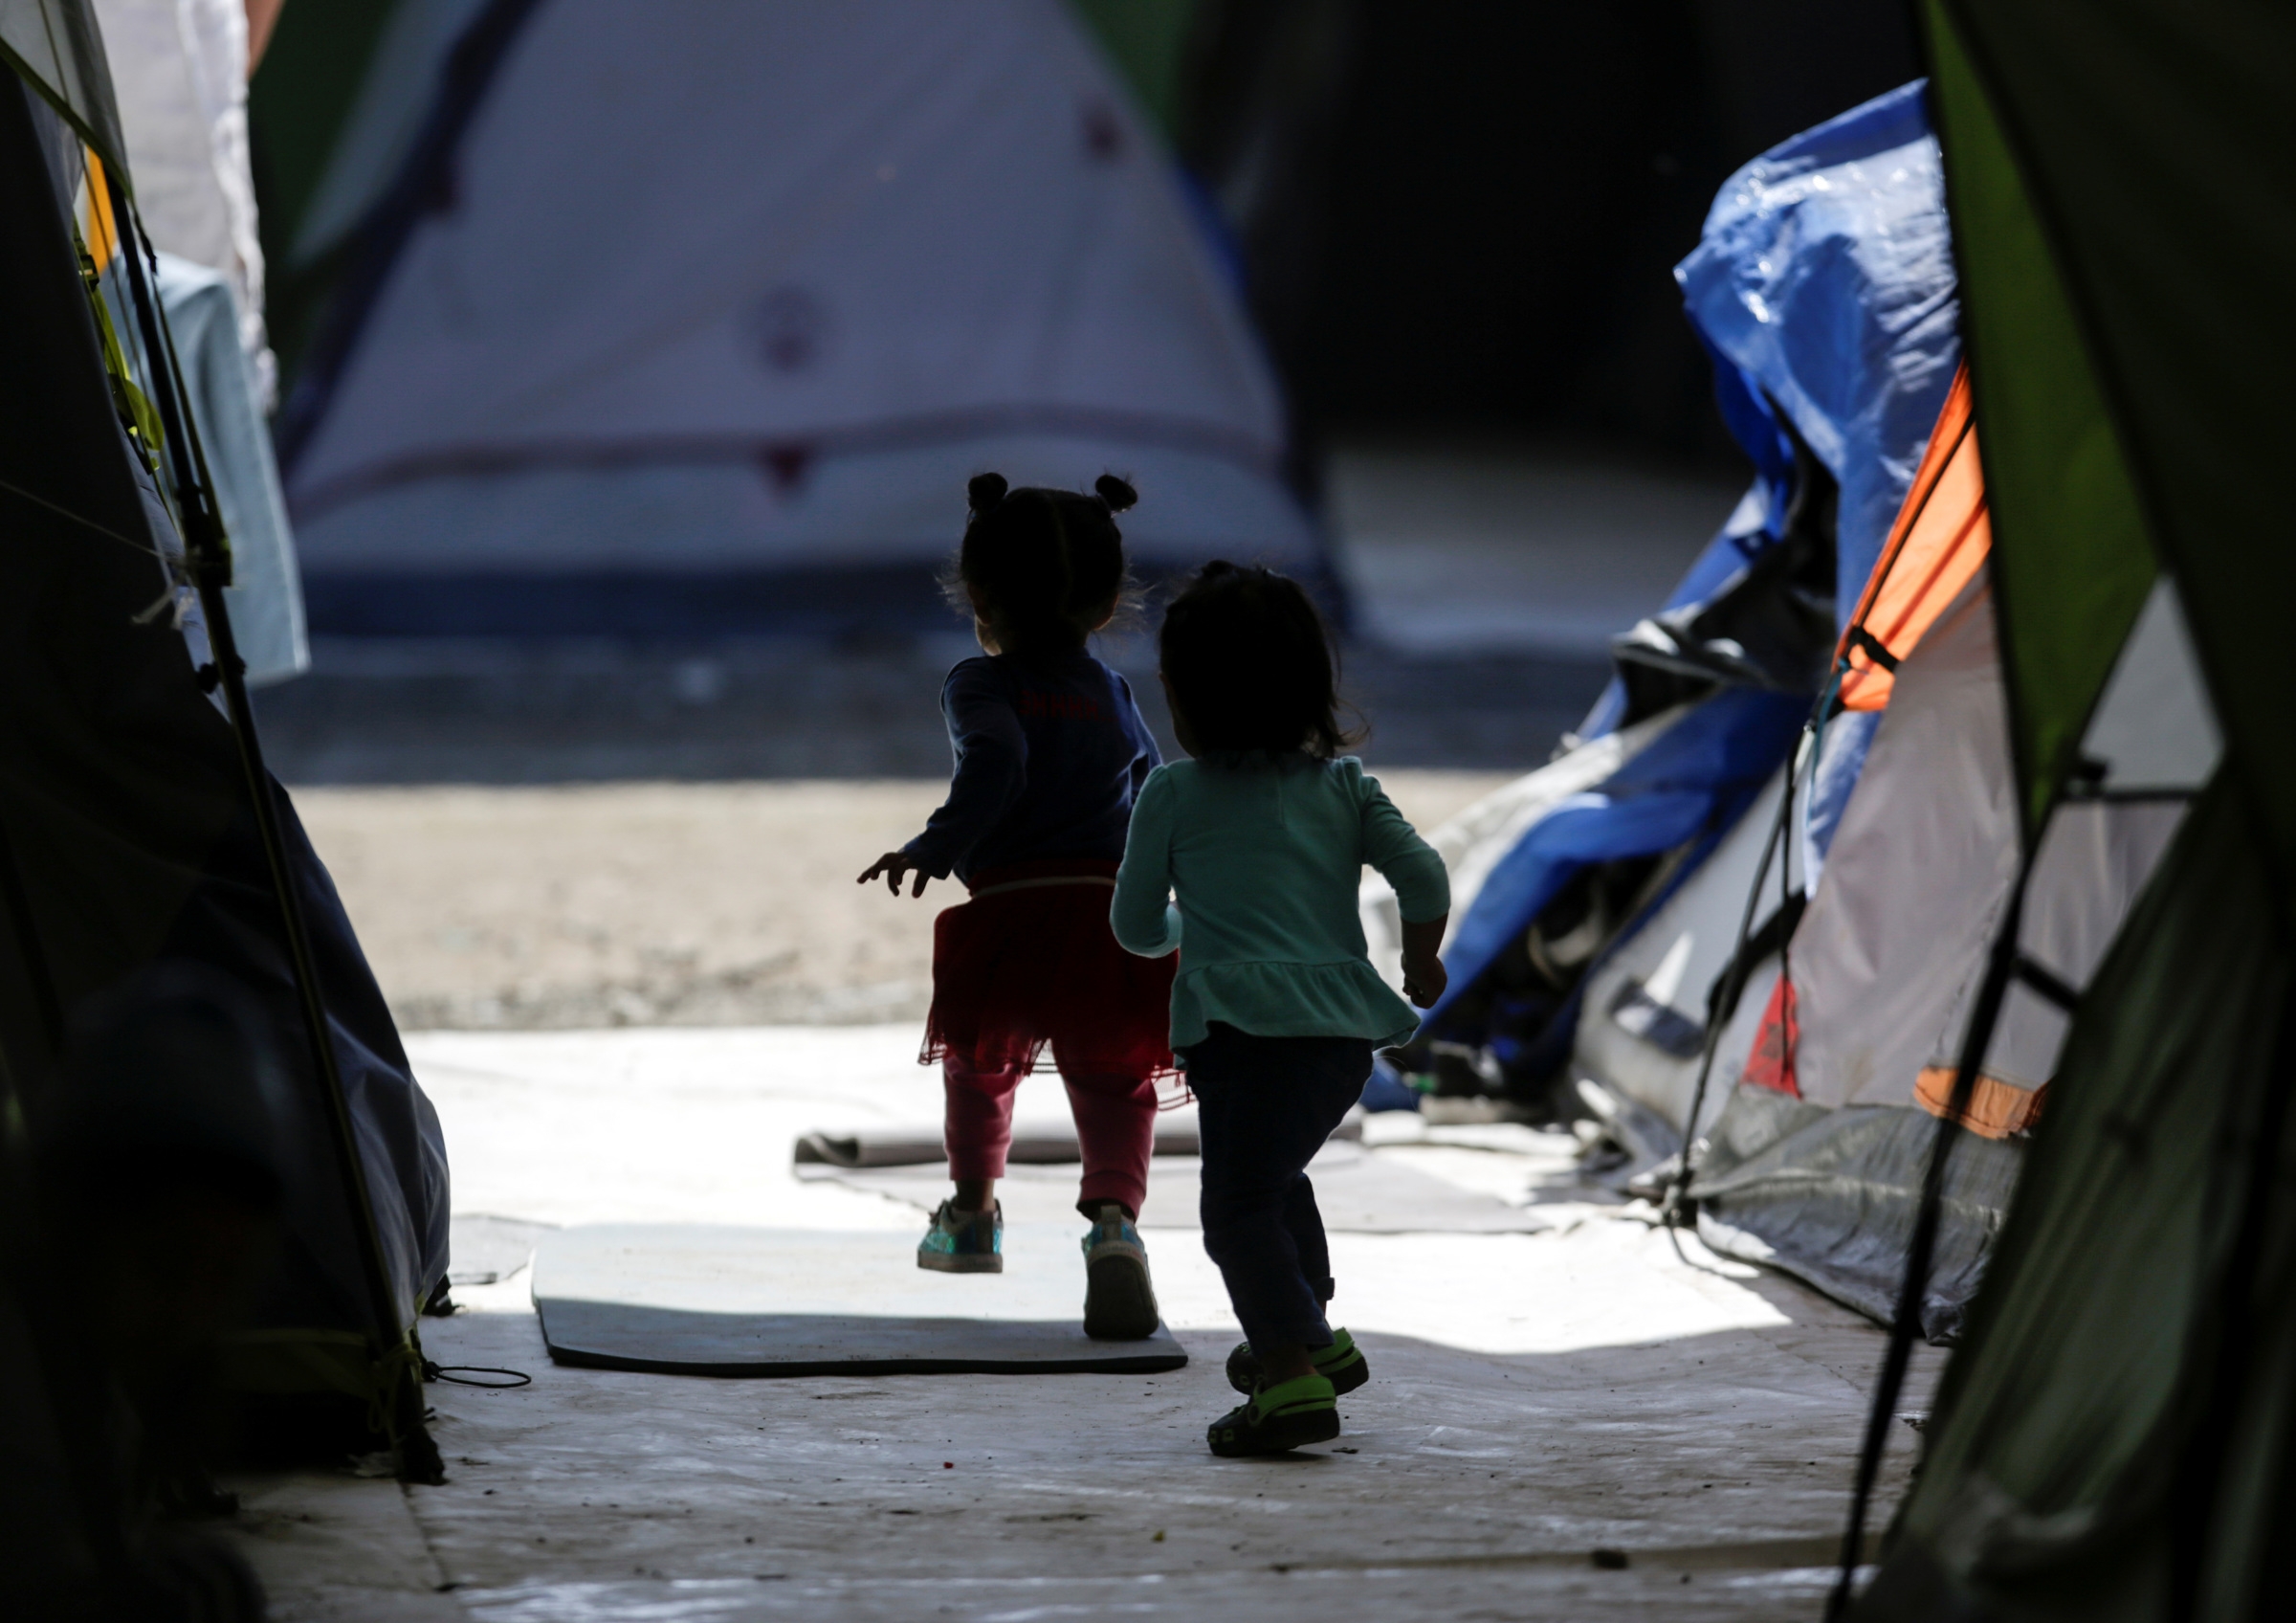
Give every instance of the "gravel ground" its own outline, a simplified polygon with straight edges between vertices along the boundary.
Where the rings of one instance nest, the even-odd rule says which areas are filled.
[[[919,901],[856,886],[852,878],[876,856],[912,836],[945,790],[943,781],[805,781],[297,789],[295,798],[318,850],[326,860],[403,1029],[512,1029],[843,1023],[921,1018],[929,997],[931,916],[960,893],[938,884]],[[1508,779],[1508,773],[1387,768],[1380,776],[1407,816],[1428,829]]]

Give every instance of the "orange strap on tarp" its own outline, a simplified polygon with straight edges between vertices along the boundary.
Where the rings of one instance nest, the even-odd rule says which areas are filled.
[[[1862,598],[1836,653],[1843,709],[1868,711],[1887,707],[1897,664],[1913,651],[1931,625],[1970,581],[1989,554],[1991,536],[1986,494],[1974,422],[1969,374],[1965,362],[1954,377],[1920,465]]]

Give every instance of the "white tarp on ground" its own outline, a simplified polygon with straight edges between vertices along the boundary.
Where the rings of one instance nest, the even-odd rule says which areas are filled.
[[[95,0],[127,147],[138,212],[157,248],[221,272],[232,290],[238,341],[250,359],[257,401],[267,410],[276,385],[263,323],[264,266],[251,167],[247,105],[249,36],[243,0]]]
[[[1229,551],[1295,565],[1314,556],[1311,529],[1279,476],[1285,425],[1274,380],[1165,154],[1058,0],[884,0],[862,11],[825,0],[740,7],[666,0],[636,11],[603,0],[558,0],[524,25],[462,137],[444,202],[412,226],[289,481],[312,568],[763,567],[902,562],[946,552],[960,524],[964,478],[992,465],[1016,481],[1081,487],[1108,468],[1134,476],[1142,494],[1127,537],[1149,563]]]
[[[1794,1070],[1802,1098],[1822,1105],[1908,1103],[1924,1067],[1954,1064],[1991,940],[2017,870],[2019,830],[1990,591],[1981,573],[1907,659],[1791,954],[1799,1022]],[[2184,811],[2181,800],[2069,804],[2053,819],[2028,889],[2020,944],[2027,956],[2076,989],[2089,979]],[[2013,984],[1982,1069],[1998,1080],[2029,1091],[2049,1080],[2065,1028],[2065,1015],[2021,982]]]

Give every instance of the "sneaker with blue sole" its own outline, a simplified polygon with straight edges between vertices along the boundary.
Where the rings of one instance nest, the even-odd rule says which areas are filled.
[[[934,1213],[928,1232],[916,1248],[917,1266],[923,1269],[955,1273],[1002,1273],[1004,1260],[1001,1248],[1003,1224],[1001,1205],[982,1212],[963,1212],[945,1199]]]
[[[1084,1328],[1087,1336],[1096,1340],[1134,1341],[1154,1337],[1160,1323],[1160,1315],[1149,1275],[1145,1248],[1134,1224],[1117,1203],[1103,1203],[1081,1243],[1087,1265],[1087,1293],[1084,1310]]]

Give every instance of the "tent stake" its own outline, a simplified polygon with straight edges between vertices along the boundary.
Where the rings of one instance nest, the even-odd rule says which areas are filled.
[[[230,556],[189,419],[172,345],[157,316],[156,291],[134,249],[154,253],[114,172],[104,172],[115,219],[121,223],[121,252],[148,356],[155,402],[162,415],[184,525],[186,548],[205,615],[214,676],[222,686],[260,843],[266,857],[315,1066],[327,1107],[375,1320],[377,1362],[386,1431],[395,1447],[401,1480],[436,1483],[444,1480],[443,1461],[425,1423],[418,1354],[398,1321],[364,1165],[360,1156],[304,919],[293,879],[223,592],[230,571]]]

